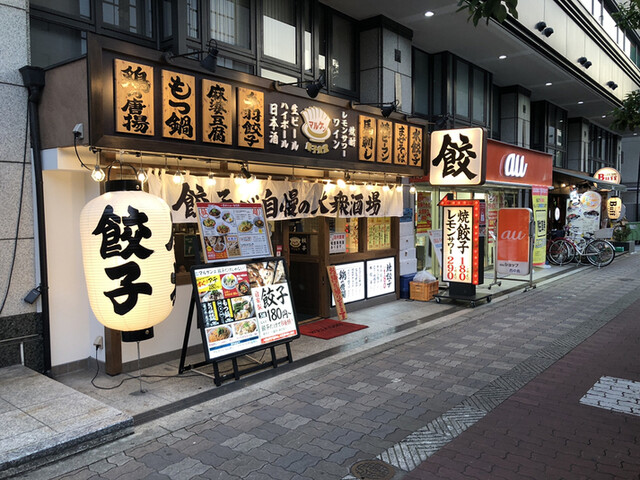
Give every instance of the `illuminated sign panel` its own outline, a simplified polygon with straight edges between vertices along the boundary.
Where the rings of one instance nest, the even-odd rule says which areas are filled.
[[[430,184],[435,185],[455,186],[472,185],[482,185],[485,181],[485,168],[486,136],[483,128],[468,128],[463,129],[434,131],[431,135],[430,160]]]
[[[498,215],[497,267],[498,273],[510,275],[528,275],[530,272],[530,226],[532,215],[532,211],[527,208],[506,208],[499,210]]]
[[[444,207],[443,226],[443,254],[442,277],[445,281],[477,285],[479,281],[479,236],[480,214],[480,200],[452,200],[444,198],[439,204]]]
[[[610,167],[606,167],[600,169],[595,172],[594,177],[597,180],[604,181],[617,184],[620,184],[621,180],[621,176],[619,172],[615,169]]]

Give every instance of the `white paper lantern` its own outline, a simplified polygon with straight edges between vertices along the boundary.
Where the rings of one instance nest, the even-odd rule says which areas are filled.
[[[161,322],[171,313],[175,300],[174,256],[170,210],[167,204],[161,199],[144,191],[110,191],[90,201],[83,209],[80,216],[80,228],[85,276],[91,308],[99,321],[108,328],[124,331],[134,331],[148,328]]]

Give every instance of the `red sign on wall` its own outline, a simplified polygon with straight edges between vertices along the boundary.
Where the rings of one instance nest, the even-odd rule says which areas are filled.
[[[523,148],[489,139],[487,143],[486,162],[486,180],[490,181],[528,185],[552,186],[553,166],[552,155]]]
[[[511,275],[528,275],[530,271],[530,226],[532,218],[532,213],[531,209],[525,208],[507,208],[499,210],[498,215],[497,267],[497,273]]]

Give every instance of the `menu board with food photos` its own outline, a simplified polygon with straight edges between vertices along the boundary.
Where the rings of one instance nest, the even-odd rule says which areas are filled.
[[[192,280],[197,293],[197,303],[203,340],[209,360],[219,361],[289,341],[300,336],[290,292],[287,272],[284,259],[275,256],[269,258],[244,262],[229,262],[213,266],[204,265],[192,267]]]
[[[196,208],[204,258],[206,263],[223,261],[273,256],[268,227],[265,217],[263,206],[259,204],[213,203],[196,203]]]

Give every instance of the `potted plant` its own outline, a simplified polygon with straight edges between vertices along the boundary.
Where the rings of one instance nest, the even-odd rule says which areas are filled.
[[[626,252],[630,251],[631,247],[635,242],[628,240],[631,232],[629,225],[625,222],[617,225],[613,228],[612,242],[617,252]]]

